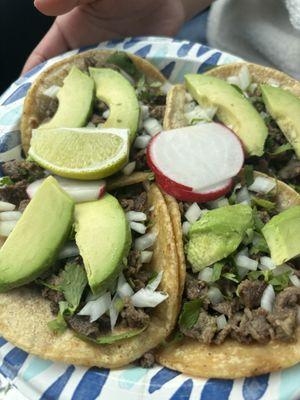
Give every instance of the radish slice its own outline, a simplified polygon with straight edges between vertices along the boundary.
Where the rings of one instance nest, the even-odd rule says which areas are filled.
[[[54,176],[58,182],[61,188],[71,196],[76,203],[88,201],[96,200],[103,196],[105,192],[105,185],[106,185],[104,180],[96,181],[80,181]],[[41,185],[44,181],[44,179],[40,179],[32,183],[28,186],[26,190],[29,197],[32,198]]]
[[[208,193],[221,190],[228,185],[228,180],[237,175],[243,165],[244,159],[243,149],[241,143],[234,133],[224,126],[217,123],[206,123],[198,125],[161,132],[154,137],[150,142],[147,151],[147,160],[150,167],[160,178],[161,185],[164,177],[174,182],[187,191],[191,191],[197,193]]]

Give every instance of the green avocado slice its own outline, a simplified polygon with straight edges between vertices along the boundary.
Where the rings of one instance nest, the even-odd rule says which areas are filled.
[[[262,232],[270,249],[272,259],[276,265],[280,265],[287,261],[300,255],[300,206],[296,206],[288,209],[275,216],[262,228]]]
[[[65,79],[62,87],[59,91],[57,96],[59,101],[58,109],[52,119],[48,122],[40,126],[43,128],[57,128],[64,127],[73,128],[85,126],[92,110],[94,95],[94,81],[86,74],[81,71],[77,67],[73,66]]]
[[[96,201],[76,204],[75,209],[75,239],[82,257],[86,271],[89,285],[93,293],[100,293],[112,287],[122,267],[123,260],[128,254],[131,243],[131,234],[128,222],[125,214],[117,199],[107,193],[104,197]]]
[[[298,158],[300,158],[300,99],[287,90],[265,84],[260,86],[264,103],[268,112],[276,122],[285,136],[286,138],[293,147]]]
[[[268,134],[267,128],[263,120],[260,115],[246,97],[228,83],[218,78],[206,75],[194,74],[188,74],[184,76],[187,89],[192,96],[200,105],[207,106],[213,106],[217,107],[217,111],[216,115],[219,120],[235,132],[242,142],[248,154],[251,155],[261,156],[264,152],[264,144]]]
[[[109,117],[105,123],[103,128],[122,128],[129,129],[130,133],[131,143],[134,139],[138,128],[139,116],[139,103],[134,88],[126,78],[125,78],[118,72],[109,68],[89,68],[90,75],[94,80],[96,84],[96,97],[107,104],[110,110]]]
[[[9,236],[0,250],[0,293],[33,281],[51,266],[61,246],[68,236],[71,229],[74,205],[73,201],[59,186],[56,180],[50,176],[43,183],[27,207],[14,229]]]
[[[243,239],[245,234],[248,229],[253,228],[253,217],[251,207],[247,205],[237,204],[239,205],[227,206],[207,212],[201,219],[193,224],[189,231],[189,241],[187,245],[187,257],[192,266],[193,272],[197,272],[210,265],[226,257],[236,250]]]

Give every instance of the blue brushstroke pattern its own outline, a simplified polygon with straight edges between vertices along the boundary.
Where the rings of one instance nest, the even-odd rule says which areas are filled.
[[[150,394],[158,390],[164,385],[168,382],[176,377],[182,373],[175,371],[174,371],[167,368],[162,368],[151,378],[148,390]]]
[[[192,379],[188,379],[180,386],[170,399],[171,400],[189,400],[193,387],[193,383]]]
[[[44,61],[33,68],[25,74],[24,73],[23,77],[28,78],[32,76],[38,72],[44,67],[47,62],[48,61]]]
[[[12,103],[24,97],[26,97],[25,96],[31,85],[30,81],[18,87],[3,103],[3,105],[7,105]]]
[[[28,353],[27,353],[22,350],[18,348],[14,348],[4,357],[3,362],[0,368],[0,371],[2,374],[10,379],[14,379],[23,365],[25,361],[28,356]]]
[[[138,38],[132,37],[134,38],[132,38],[126,42],[124,43],[123,48],[126,49],[127,49],[135,45],[135,44],[140,42],[140,39]],[[123,42],[123,40],[120,41]]]
[[[123,39],[113,39],[109,41],[108,41],[106,45],[106,47],[110,48],[114,48],[117,45],[122,43],[123,41]]]
[[[91,368],[86,372],[77,386],[72,397],[72,400],[80,400],[84,399],[93,400],[97,398],[100,394],[109,374],[109,370],[105,369]]]
[[[180,47],[177,51],[177,55],[180,57],[185,57],[194,45],[194,43],[190,42],[186,43],[185,43],[181,46]]]
[[[171,62],[164,67],[161,71],[162,74],[168,79],[172,73],[176,63],[174,62],[176,61],[173,61]]]
[[[4,338],[0,337],[0,347],[1,347],[7,343],[7,342]]]
[[[210,400],[215,399],[222,400],[226,400],[228,399],[232,389],[234,381],[232,380],[210,379],[206,382],[206,383],[201,393],[200,400]]]
[[[119,380],[118,384],[120,388],[129,390],[139,381],[146,375],[148,374],[149,369],[137,367],[128,367],[130,368],[125,368],[120,377]]]
[[[143,47],[134,53],[137,54],[135,55],[142,57],[146,57],[149,53],[151,51],[152,45],[147,45]]]
[[[300,399],[300,387],[299,383],[300,369],[300,363],[299,363],[294,366],[290,368],[286,369],[284,369],[281,373],[279,396],[279,400],[284,400],[292,398],[293,399]]]
[[[266,391],[268,387],[269,374],[265,374],[260,376],[250,378],[246,378],[244,381],[243,388],[243,395],[245,400],[258,400],[263,396]]]
[[[210,57],[206,60],[205,61],[199,68],[197,72],[198,73],[203,73],[208,70],[214,67],[218,62],[221,56],[221,54],[220,52],[216,52]]]
[[[13,132],[8,132],[0,136],[0,153],[3,153],[12,149],[21,143],[20,136],[20,132],[18,131],[11,131]]]
[[[40,399],[41,400],[57,400],[71,376],[75,369],[75,367],[71,365],[67,369],[48,389],[44,392]]]
[[[211,50],[211,48],[207,46],[203,45],[202,44],[197,52],[196,56],[199,57]]]
[[[97,47],[97,44],[93,44],[93,45],[84,46],[79,48],[78,53],[81,53],[85,51],[93,49]]]
[[[29,361],[24,372],[22,372],[22,377],[24,381],[28,381],[40,374],[50,367],[53,363],[52,361],[46,360],[33,356]]]

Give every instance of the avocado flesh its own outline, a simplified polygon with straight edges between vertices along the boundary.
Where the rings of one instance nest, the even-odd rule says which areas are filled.
[[[14,229],[9,236],[0,250],[0,291],[2,292],[25,284],[31,282],[52,266],[54,260],[61,246],[67,238],[71,230],[74,205],[73,201],[59,186],[56,180],[52,177],[48,177],[38,190],[34,197],[30,202]]]
[[[103,128],[122,128],[129,129],[131,143],[134,139],[138,128],[139,116],[139,103],[134,88],[126,78],[125,78],[118,72],[109,68],[89,68],[90,75],[94,79],[96,86],[96,95],[97,99],[103,101],[110,109],[109,117],[105,123]]]
[[[253,228],[253,219],[251,206],[245,205],[234,205],[232,206],[227,206],[207,212],[201,219],[193,224],[189,231],[189,241],[187,245],[187,257],[192,266],[193,272],[197,272],[210,265],[228,256],[237,249],[244,237],[247,230]]]
[[[94,81],[89,76],[78,69],[77,67],[73,66],[65,79],[62,87],[59,91],[57,96],[59,101],[58,109],[52,119],[48,122],[40,126],[43,128],[53,128],[66,127],[73,128],[85,126],[92,110],[94,95]]]
[[[128,254],[131,243],[131,235],[129,225],[125,214],[117,199],[107,193],[104,197],[97,201],[75,204],[75,239],[84,263],[90,288],[94,294],[100,293],[107,289],[111,288],[121,269],[123,260]]]
[[[276,265],[280,265],[291,259],[300,255],[300,206],[296,206],[288,209],[275,216],[262,228],[262,232],[270,249],[272,259]]]
[[[263,101],[268,112],[276,122],[287,139],[293,147],[298,158],[300,159],[300,99],[287,90],[264,84],[266,85],[260,85]]]
[[[261,156],[264,152],[264,144],[268,134],[267,128],[263,120],[260,115],[248,100],[237,90],[228,83],[220,79],[206,75],[192,74],[187,74],[185,77],[185,83],[188,91],[199,104],[205,107],[213,106],[217,107],[217,111],[216,115],[219,120],[235,132],[242,142],[248,154],[251,155]]]

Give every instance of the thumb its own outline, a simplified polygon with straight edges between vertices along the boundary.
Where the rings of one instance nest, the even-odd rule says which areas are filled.
[[[77,6],[87,4],[92,2],[95,0],[35,0],[34,3],[35,7],[41,12],[46,15],[51,16],[56,16],[64,14],[70,11]]]

